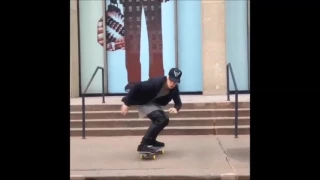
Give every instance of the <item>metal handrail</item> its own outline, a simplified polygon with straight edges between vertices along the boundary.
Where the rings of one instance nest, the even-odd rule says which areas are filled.
[[[235,133],[234,131],[235,138],[238,138],[238,90],[237,85],[233,71],[231,63],[228,63],[226,67],[227,69],[226,74],[227,72],[227,101],[230,101],[230,96],[229,79],[229,70],[230,70],[233,82],[233,84],[235,88]]]
[[[98,65],[94,72],[92,76],[91,77],[91,78],[84,91],[82,94],[82,139],[85,139],[85,114],[86,116],[85,111],[85,95],[88,89],[92,82],[92,81],[96,74],[99,69],[102,71],[102,103],[105,103],[105,90],[104,86],[105,88],[104,73],[104,68],[99,66]]]

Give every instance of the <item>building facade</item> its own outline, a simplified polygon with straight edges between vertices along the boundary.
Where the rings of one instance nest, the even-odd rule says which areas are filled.
[[[226,94],[227,83],[226,64],[231,63],[239,90],[245,92],[249,91],[250,58],[249,53],[250,25],[249,20],[250,16],[249,12],[250,4],[249,0],[227,1],[228,0],[196,1],[168,0],[105,0],[85,1],[71,0],[70,13],[70,97],[79,97],[85,89],[97,67],[103,67],[105,74],[105,94],[120,94],[125,93],[125,86],[150,78],[167,74],[170,68],[177,67],[183,71],[182,81],[179,85],[180,91],[184,93],[201,93],[205,95],[221,95]],[[86,93],[91,94],[102,94],[102,78],[100,70],[94,78]],[[234,90],[231,78],[230,80],[230,89]]]

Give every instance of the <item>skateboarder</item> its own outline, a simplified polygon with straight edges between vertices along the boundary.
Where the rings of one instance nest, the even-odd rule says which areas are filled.
[[[143,81],[133,85],[128,94],[124,97],[122,99],[123,104],[121,108],[121,112],[124,116],[128,111],[129,106],[137,106],[140,117],[148,117],[152,122],[149,128],[146,133],[142,139],[140,144],[137,149],[137,151],[154,152],[151,146],[158,147],[164,147],[165,144],[156,140],[159,133],[169,124],[169,118],[161,107],[166,105],[173,99],[174,103],[174,107],[169,109],[169,113],[176,113],[181,109],[182,105],[177,84],[180,84],[180,79],[182,75],[182,71],[177,68],[173,68],[169,71],[168,76],[162,76]]]

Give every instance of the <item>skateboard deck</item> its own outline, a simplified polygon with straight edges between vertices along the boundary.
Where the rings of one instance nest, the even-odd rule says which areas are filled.
[[[165,147],[150,147],[156,151],[154,152],[145,152],[141,151],[139,152],[140,156],[141,159],[148,158],[152,158],[154,161],[156,158],[156,154],[160,152],[162,154],[164,154],[164,150],[163,148]]]

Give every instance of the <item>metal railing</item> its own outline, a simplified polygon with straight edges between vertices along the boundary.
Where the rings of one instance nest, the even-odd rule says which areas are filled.
[[[85,126],[86,128],[85,121],[86,114],[85,111],[85,95],[88,89],[92,82],[92,81],[96,74],[99,69],[102,71],[102,103],[105,103],[105,86],[104,82],[105,84],[104,77],[104,68],[99,66],[95,69],[95,70],[92,76],[91,77],[91,78],[84,91],[82,94],[82,139],[85,139]]]
[[[228,63],[226,67],[227,69],[226,68],[227,72],[226,70],[227,76],[227,101],[230,101],[230,95],[229,78],[229,72],[230,72],[232,77],[233,83],[235,90],[235,133],[234,131],[235,138],[238,138],[238,112],[239,114],[238,109],[238,90],[237,85],[233,71],[231,63]]]

